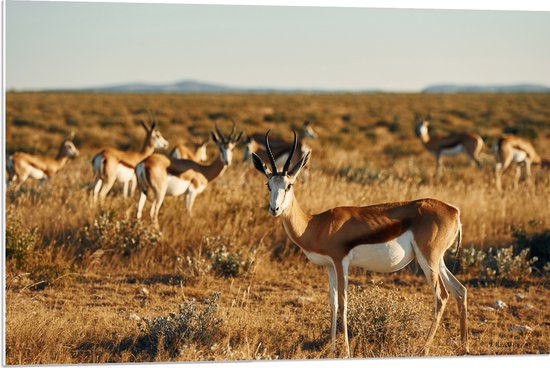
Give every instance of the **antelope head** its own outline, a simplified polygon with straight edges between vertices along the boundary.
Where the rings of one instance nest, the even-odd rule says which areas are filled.
[[[256,169],[264,174],[268,178],[267,185],[269,193],[269,200],[270,204],[269,213],[276,217],[286,212],[291,205],[293,196],[292,188],[300,172],[308,163],[310,152],[305,153],[298,162],[289,171],[289,167],[297,145],[297,140],[296,133],[293,129],[294,136],[293,145],[290,153],[283,167],[282,171],[278,171],[273,154],[269,145],[269,131],[267,131],[265,138],[265,144],[270,162],[271,168],[270,170],[257,154],[252,153],[253,162]]]
[[[219,148],[221,157],[224,164],[226,166],[230,165],[232,160],[232,151],[236,146],[242,135],[242,131],[237,134],[235,133],[236,127],[235,121],[233,125],[231,132],[227,135],[223,135],[216,122],[215,127],[215,132],[210,132],[213,140]]]
[[[246,162],[249,160],[254,149],[253,144],[254,146],[254,143],[251,138],[249,134],[246,134],[246,137],[242,143],[243,145],[244,156],[243,157],[243,161]]]
[[[305,121],[302,128],[303,132],[303,137],[311,138],[313,139],[317,138],[318,135],[317,134],[312,127],[310,121]]]
[[[72,133],[67,137],[65,139],[62,143],[59,151],[59,155],[65,157],[74,158],[78,156],[79,155],[79,151],[76,147],[73,142],[75,134],[74,132],[70,132]]]
[[[415,119],[417,123],[416,124],[415,132],[418,137],[420,137],[424,136],[428,133],[428,129],[430,124],[429,121],[429,117],[427,118],[423,118],[420,114],[416,114]]]
[[[151,124],[142,119],[141,123],[143,127],[147,133],[147,138],[146,140],[148,145],[153,147],[156,149],[166,149],[169,144],[167,140],[163,137],[160,131],[157,126],[156,121]]]

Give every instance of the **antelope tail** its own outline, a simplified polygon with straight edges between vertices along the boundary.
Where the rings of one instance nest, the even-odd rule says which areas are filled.
[[[136,176],[139,189],[142,193],[146,194],[150,186],[147,177],[144,163],[142,162],[136,166],[135,171]]]
[[[104,172],[104,158],[102,154],[97,154],[92,160],[93,172],[96,177],[96,178],[100,178],[103,176]]]

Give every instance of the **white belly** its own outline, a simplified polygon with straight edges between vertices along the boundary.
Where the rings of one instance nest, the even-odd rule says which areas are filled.
[[[458,145],[450,148],[444,149],[441,152],[442,155],[449,156],[454,156],[460,154],[464,149],[463,145],[459,144]]]
[[[518,163],[521,162],[525,161],[526,157],[527,159],[527,155],[524,151],[518,150],[513,150],[513,161]]]
[[[393,272],[403,268],[413,260],[415,255],[412,244],[413,242],[413,233],[409,230],[393,240],[383,243],[359,245],[353,248],[348,255],[344,258],[344,262],[349,262],[350,265],[361,267],[369,271],[382,272]]]
[[[134,169],[133,169],[121,164],[118,164],[116,173],[117,177],[117,181],[122,182],[129,182],[127,181],[135,180],[135,174]]]
[[[30,177],[34,179],[40,180],[48,178],[44,171],[41,170],[32,166],[33,165],[28,165],[27,168],[28,168],[29,176]]]
[[[168,175],[167,182],[167,188],[166,195],[171,196],[179,196],[185,193],[188,189],[191,183],[188,181],[184,180],[172,175]]]

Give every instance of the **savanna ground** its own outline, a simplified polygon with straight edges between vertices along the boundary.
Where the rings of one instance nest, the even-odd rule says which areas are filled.
[[[8,364],[328,358],[337,356],[330,352],[330,312],[328,302],[328,278],[325,270],[312,264],[287,238],[280,221],[268,215],[265,178],[242,160],[242,148],[236,149],[231,167],[196,199],[193,219],[186,215],[182,198],[167,198],[160,213],[160,234],[146,217],[140,225],[134,220],[137,197],[122,199],[117,185],[100,211],[90,208],[91,158],[104,145],[139,150],[144,134],[139,122],[152,109],[164,136],[173,144],[207,136],[217,119],[224,131],[231,126],[230,119],[237,119],[239,128],[251,133],[271,130],[290,139],[290,129],[310,119],[320,138],[310,141],[313,150],[307,179],[294,186],[302,207],[316,213],[337,205],[359,205],[432,197],[454,204],[462,210],[463,244],[455,274],[468,288],[471,354],[550,354],[550,297],[547,258],[534,262],[533,253],[543,256],[550,240],[550,173],[534,168],[534,184],[512,189],[513,168],[505,177],[503,194],[494,190],[492,144],[502,132],[513,132],[530,139],[543,157],[550,157],[550,94],[425,95],[421,94],[265,95],[171,95],[39,94],[7,93],[7,154],[20,150],[54,156],[63,137],[74,130],[81,154],[45,185],[28,182],[20,191],[7,191],[6,347]],[[350,280],[349,322],[353,357],[416,356],[421,348],[433,314],[433,295],[415,263],[395,274],[378,274],[352,269]],[[481,172],[462,157],[448,158],[442,179],[433,179],[434,160],[414,135],[414,113],[432,114],[432,135],[469,129],[482,135],[486,142]],[[459,350],[458,312],[454,301],[450,301],[431,349],[432,356],[456,355]],[[450,269],[454,262],[454,247],[447,256]],[[210,161],[217,153],[212,143],[209,147]],[[497,309],[497,299],[508,305]]]

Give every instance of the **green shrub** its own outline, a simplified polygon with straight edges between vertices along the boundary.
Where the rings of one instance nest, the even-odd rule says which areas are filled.
[[[531,276],[533,269],[533,265],[537,257],[531,258],[527,249],[523,250],[517,254],[514,253],[514,248],[511,246],[504,248],[496,249],[490,248],[485,251],[472,248],[474,247],[462,249],[461,265],[463,272],[470,274],[475,277],[481,282],[485,284],[498,284],[504,282],[509,282],[516,283],[525,279]]]
[[[246,272],[251,267],[252,263],[251,259],[243,260],[241,253],[234,253],[227,250],[225,246],[221,246],[214,251],[211,256],[212,266],[212,270],[219,276],[226,278],[239,276],[242,272]]]
[[[38,237],[36,229],[29,231],[23,229],[18,221],[14,220],[6,228],[5,238],[6,240],[6,258],[15,260],[18,267],[22,266],[25,263],[27,258],[36,244]]]
[[[154,355],[164,352],[171,357],[175,357],[181,354],[184,348],[192,344],[198,344],[206,348],[210,348],[213,344],[221,339],[222,335],[220,328],[224,320],[218,316],[218,300],[221,293],[215,292],[201,303],[196,303],[195,300],[190,300],[179,306],[179,313],[171,313],[167,316],[156,317],[152,319],[143,318],[137,325],[142,334],[141,339],[145,341],[148,349]]]
[[[115,213],[110,211],[102,212],[89,224],[82,229],[80,234],[81,252],[84,250],[113,249],[125,255],[129,255],[138,249],[156,246],[160,240],[160,231],[154,228],[145,226],[135,220],[125,219],[120,220],[115,218]]]

